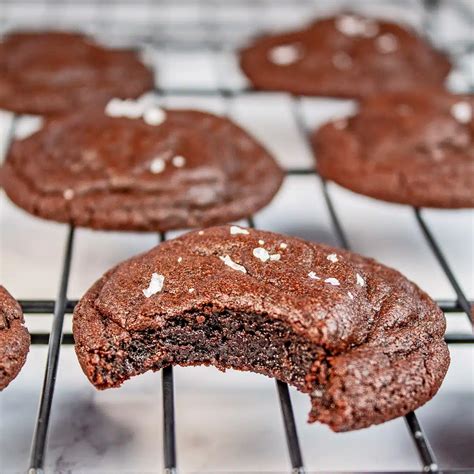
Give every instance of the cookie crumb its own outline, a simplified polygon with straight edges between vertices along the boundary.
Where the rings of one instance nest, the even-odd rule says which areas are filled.
[[[279,248],[285,250],[288,246],[286,243],[282,242],[279,247],[281,247]]]
[[[232,235],[236,235],[240,234],[245,235],[249,235],[249,231],[246,229],[236,226],[231,226],[230,229],[230,234]]]
[[[204,323],[206,319],[204,315],[198,315],[196,318],[196,320],[198,324],[202,324]]]
[[[198,233],[198,235],[203,235],[204,233],[204,231],[200,230]]]
[[[265,243],[265,241],[260,239],[261,240],[258,240],[259,245],[264,245]]]
[[[270,255],[270,260],[273,261],[279,261],[281,259],[281,255],[277,253],[275,254]]]
[[[326,278],[324,281],[334,286],[339,286],[340,284],[339,280],[336,278],[329,277],[331,278]]]
[[[157,273],[153,273],[151,277],[151,279],[148,288],[142,290],[143,293],[146,298],[150,298],[153,295],[161,291],[163,287],[165,278],[163,275]]]
[[[354,300],[354,298],[353,294],[349,291],[347,293],[350,299],[353,300]]]
[[[268,56],[269,60],[275,64],[280,65],[289,65],[294,63],[300,59],[302,55],[301,50],[297,45],[293,45],[282,45],[274,47],[269,51]]]
[[[224,264],[235,270],[240,271],[244,273],[247,273],[247,270],[241,265],[233,261],[229,255],[225,255],[224,257],[220,256],[219,258],[224,262]]]
[[[195,292],[195,288],[190,288],[189,287],[188,292],[191,293]]]
[[[180,255],[180,257],[178,257],[177,262],[180,263],[184,260],[183,259]]]
[[[261,247],[259,247],[253,249],[253,256],[262,261],[263,262],[265,262],[270,259],[270,255],[269,255],[268,251]]]
[[[450,112],[453,117],[460,123],[465,124],[469,123],[472,119],[472,109],[469,103],[465,101],[461,101],[452,105]]]

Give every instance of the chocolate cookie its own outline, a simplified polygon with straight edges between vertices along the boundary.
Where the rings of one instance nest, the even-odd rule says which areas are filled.
[[[241,51],[240,60],[241,68],[256,88],[267,90],[281,90],[297,94],[357,98],[366,97],[382,91],[399,91],[408,90],[416,86],[435,86],[442,85],[451,67],[447,58],[410,30],[395,23],[348,14],[341,15],[316,21],[302,30],[280,34],[263,36]]]
[[[229,368],[260,373],[286,382],[311,396],[310,420],[326,423],[335,431],[359,429],[403,415],[425,403],[437,392],[449,365],[449,353],[443,338],[445,323],[443,313],[425,293],[399,273],[372,260],[346,251],[281,235],[232,226],[224,226],[191,233],[163,244],[112,269],[93,285],[76,307],[73,328],[79,362],[90,381],[99,389],[116,387],[132,376],[174,364],[185,366],[212,365],[222,370]]]
[[[473,118],[474,96],[453,95],[443,91],[419,90],[407,93],[395,93],[379,95],[365,102],[356,116],[327,124],[314,134],[313,140],[319,172],[323,176],[356,192],[387,201],[427,207],[452,208],[474,207],[474,122]]]
[[[0,177],[7,195],[16,203],[31,213],[49,219],[99,229],[160,231],[209,225],[233,221],[250,215],[268,203],[279,188],[283,178],[282,172],[268,152],[250,136],[228,119],[197,111],[162,110],[147,99],[136,102],[113,100],[104,108],[95,108],[51,121],[40,131],[24,140],[14,142],[8,155]]]
[[[0,391],[7,387],[10,382],[15,378],[26,361],[26,357],[29,350],[30,341],[30,337],[27,330],[23,325],[24,321],[23,315],[19,305],[7,291],[3,286],[0,286]]]
[[[105,104],[111,97],[134,98],[153,88],[154,83],[152,72],[142,64],[133,51],[105,49],[83,35],[63,32],[51,32],[33,33],[11,33],[0,42],[0,107],[19,113],[44,114],[56,114],[77,109],[87,104]]]

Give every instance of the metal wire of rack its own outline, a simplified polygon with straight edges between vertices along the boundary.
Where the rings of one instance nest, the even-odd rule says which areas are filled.
[[[48,432],[53,404],[57,372],[62,344],[74,344],[72,334],[63,332],[63,325],[65,314],[72,313],[77,302],[67,297],[71,263],[74,250],[75,229],[70,225],[64,246],[64,254],[58,292],[55,300],[19,300],[25,314],[53,314],[53,321],[51,331],[32,334],[32,344],[48,344],[48,351],[43,384],[31,447],[31,454],[29,464],[29,474],[39,474],[43,472],[47,453]],[[462,313],[473,326],[472,311],[473,301],[469,301],[442,251],[441,247],[423,216],[422,209],[412,208],[420,231],[449,282],[456,296],[455,300],[441,300],[437,303],[446,314]],[[166,367],[162,372],[163,420],[163,466],[166,474],[171,474],[177,471],[176,426],[175,417],[173,367]],[[301,473],[305,471],[289,389],[285,383],[276,380],[276,388],[279,398],[292,472]],[[436,455],[415,413],[411,412],[405,416],[407,431],[418,452],[422,472],[439,472],[439,468]],[[163,97],[169,94],[187,96],[214,96],[222,98],[227,106],[227,113],[229,103],[240,95],[256,93],[252,88],[246,87],[229,88],[218,85],[213,89],[156,88],[154,92]],[[350,249],[349,240],[344,230],[344,226],[329,192],[325,178],[320,177],[323,196],[336,238],[342,248]],[[293,118],[309,149],[309,130],[302,113],[302,96],[291,96]],[[473,334],[450,333],[445,336],[447,344],[474,344]],[[223,41],[204,43],[200,45],[218,53],[225,52],[236,45]],[[316,168],[287,169],[287,175],[313,175],[318,176]],[[424,0],[424,4],[427,14],[438,6],[439,2]],[[163,43],[160,48],[180,48],[184,46]],[[249,227],[256,227],[253,215],[247,218]],[[163,233],[158,235],[158,242],[166,241],[167,235]],[[202,28],[215,30],[215,25],[201,24]],[[13,121],[8,142],[13,139],[14,121]],[[429,22],[425,22],[424,28],[429,28]]]

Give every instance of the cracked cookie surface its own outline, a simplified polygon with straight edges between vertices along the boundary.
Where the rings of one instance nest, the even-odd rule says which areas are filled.
[[[153,99],[144,97],[137,101],[112,100],[103,108],[94,108],[48,121],[42,129],[28,138],[14,142],[1,171],[1,183],[12,201],[34,215],[79,226],[110,230],[162,231],[221,224],[249,216],[267,204],[278,190],[283,179],[283,173],[268,151],[245,131],[226,118],[198,111],[160,109]]]
[[[25,362],[30,343],[30,337],[27,330],[23,325],[24,321],[23,315],[19,304],[7,291],[4,287],[0,285],[0,391],[7,387],[12,380],[17,376]]]
[[[443,313],[425,293],[399,273],[372,260],[349,252],[287,236],[233,226],[224,226],[193,232],[164,243],[148,252],[116,266],[95,283],[75,308],[73,328],[78,359],[87,377],[98,389],[117,387],[132,376],[169,365],[212,365],[222,370],[231,369],[252,371],[285,381],[311,397],[310,421],[326,422],[334,431],[359,429],[403,415],[425,403],[437,392],[449,365],[449,354],[444,339],[445,321]]]
[[[355,116],[328,123],[314,133],[313,142],[318,170],[321,175],[353,191],[383,200],[421,207],[450,208],[474,208],[474,96],[451,94],[447,92],[430,90],[418,90],[410,93],[381,94],[364,102]]]

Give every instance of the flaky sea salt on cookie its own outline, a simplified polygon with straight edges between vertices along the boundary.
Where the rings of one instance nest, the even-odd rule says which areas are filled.
[[[116,266],[95,283],[79,302],[74,314],[74,335],[78,359],[87,377],[99,390],[117,386],[133,376],[170,365],[212,365],[220,369],[248,370],[285,381],[311,398],[310,420],[328,424],[335,431],[359,429],[401,416],[427,402],[438,390],[449,365],[449,355],[444,339],[445,322],[443,313],[425,293],[399,273],[372,260],[349,252],[287,236],[234,226],[222,226],[191,233],[164,243],[148,252]]]
[[[72,114],[49,121],[41,130],[25,139],[14,141],[0,175],[4,189],[12,201],[34,215],[79,226],[108,230],[160,231],[205,226],[235,221],[249,216],[267,204],[278,190],[283,178],[283,173],[269,152],[249,134],[228,119],[203,112],[188,110],[165,110],[150,98],[134,100],[114,98],[102,107],[87,108]]]
[[[446,56],[436,50],[413,31],[401,25],[387,21],[345,13],[336,16],[319,20],[302,29],[284,33],[261,36],[240,52],[240,64],[243,71],[257,89],[288,91],[297,94],[358,98],[364,98],[383,91],[402,91],[425,86],[441,86],[450,70],[450,64]]]

